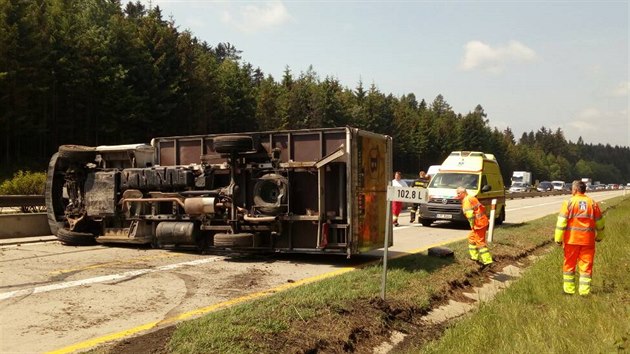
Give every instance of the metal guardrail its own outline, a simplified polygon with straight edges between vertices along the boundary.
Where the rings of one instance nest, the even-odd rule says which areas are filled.
[[[527,198],[540,197],[558,195],[568,195],[572,193],[569,191],[554,191],[542,192],[534,191],[532,192],[520,192],[512,193],[506,192],[506,199],[518,199]]]
[[[506,191],[506,199],[517,199],[524,198],[541,197],[545,196],[564,195],[570,195],[572,191],[554,191],[540,192],[538,191],[526,192],[510,193]],[[609,190],[603,189],[601,190],[586,190],[586,194],[598,193],[600,192],[611,191]]]
[[[42,195],[0,195],[0,208],[5,207],[38,207],[45,206],[45,197]]]

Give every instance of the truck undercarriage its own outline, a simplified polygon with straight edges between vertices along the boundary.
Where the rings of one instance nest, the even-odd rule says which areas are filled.
[[[349,255],[377,247],[383,230],[385,225],[385,188],[388,180],[385,171],[392,158],[386,156],[391,138],[351,128],[333,128],[314,131],[293,131],[157,138],[148,144],[91,147],[64,145],[50,160],[46,190],[46,201],[51,229],[63,243],[77,245],[100,243],[124,243],[151,244],[156,247],[191,246],[201,249],[237,249],[251,251],[339,252]]]

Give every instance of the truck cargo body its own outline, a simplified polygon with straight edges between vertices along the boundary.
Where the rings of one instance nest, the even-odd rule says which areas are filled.
[[[49,168],[46,196],[51,229],[61,241],[69,244],[110,243],[150,243],[157,247],[192,246],[202,249],[227,249],[244,251],[333,252],[351,255],[383,247],[386,224],[386,190],[392,165],[392,146],[390,137],[349,127],[320,129],[153,138],[150,145],[128,145],[97,147],[62,146],[52,159]]]
[[[512,183],[516,182],[520,182],[525,184],[528,185],[532,185],[532,179],[531,172],[523,171],[513,171],[513,176],[512,174],[511,181]]]

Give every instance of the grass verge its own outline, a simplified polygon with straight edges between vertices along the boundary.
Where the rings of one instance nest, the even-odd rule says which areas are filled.
[[[630,352],[630,243],[627,238],[630,227],[630,200],[626,200],[607,211],[606,239],[597,245],[591,296],[565,296],[561,289],[562,283],[561,270],[563,257],[561,248],[557,248],[530,268],[524,276],[510,288],[498,295],[494,301],[480,308],[478,312],[448,329],[443,337],[426,345],[412,345],[404,351],[410,353],[473,353],[486,352],[491,348],[492,353],[607,353]]]
[[[389,262],[387,302],[379,299],[382,266],[375,265],[213,313],[178,325],[160,348],[142,347],[153,352],[186,353],[274,353],[371,352],[374,347],[388,339],[392,329],[409,334],[403,346],[394,352],[455,352],[474,353],[491,350],[495,352],[607,352],[628,349],[630,306],[630,245],[625,234],[629,228],[630,200],[618,199],[606,202],[609,207],[606,240],[597,245],[592,297],[584,298],[563,296],[561,290],[561,251],[552,241],[555,219],[553,215],[520,225],[507,226],[496,229],[491,251],[499,266],[526,260],[529,254],[542,253],[546,254],[528,270],[522,278],[492,301],[460,321],[444,325],[427,325],[421,319],[429,310],[451,298],[460,298],[462,291],[487,280],[478,265],[468,260],[466,241],[449,245],[455,252],[455,258],[434,258],[424,253],[405,256]],[[132,339],[97,352],[124,353]],[[152,342],[150,333],[144,340],[147,346]]]

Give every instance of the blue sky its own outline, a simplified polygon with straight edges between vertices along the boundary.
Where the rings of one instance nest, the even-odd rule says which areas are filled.
[[[440,93],[457,113],[465,114],[480,104],[486,112],[491,126],[503,129],[510,126],[518,140],[523,132],[561,128],[567,139],[575,142],[581,135],[586,143],[600,143],[630,147],[629,82],[629,1],[296,1],[141,0],[145,5],[160,6],[166,19],[171,17],[180,30],[190,30],[196,37],[213,45],[227,41],[242,51],[242,59],[279,80],[287,65],[296,77],[311,66],[321,79],[329,76],[336,77],[345,87],[354,88],[361,80],[366,88],[373,84],[383,93],[398,96],[409,93],[430,103]]]

